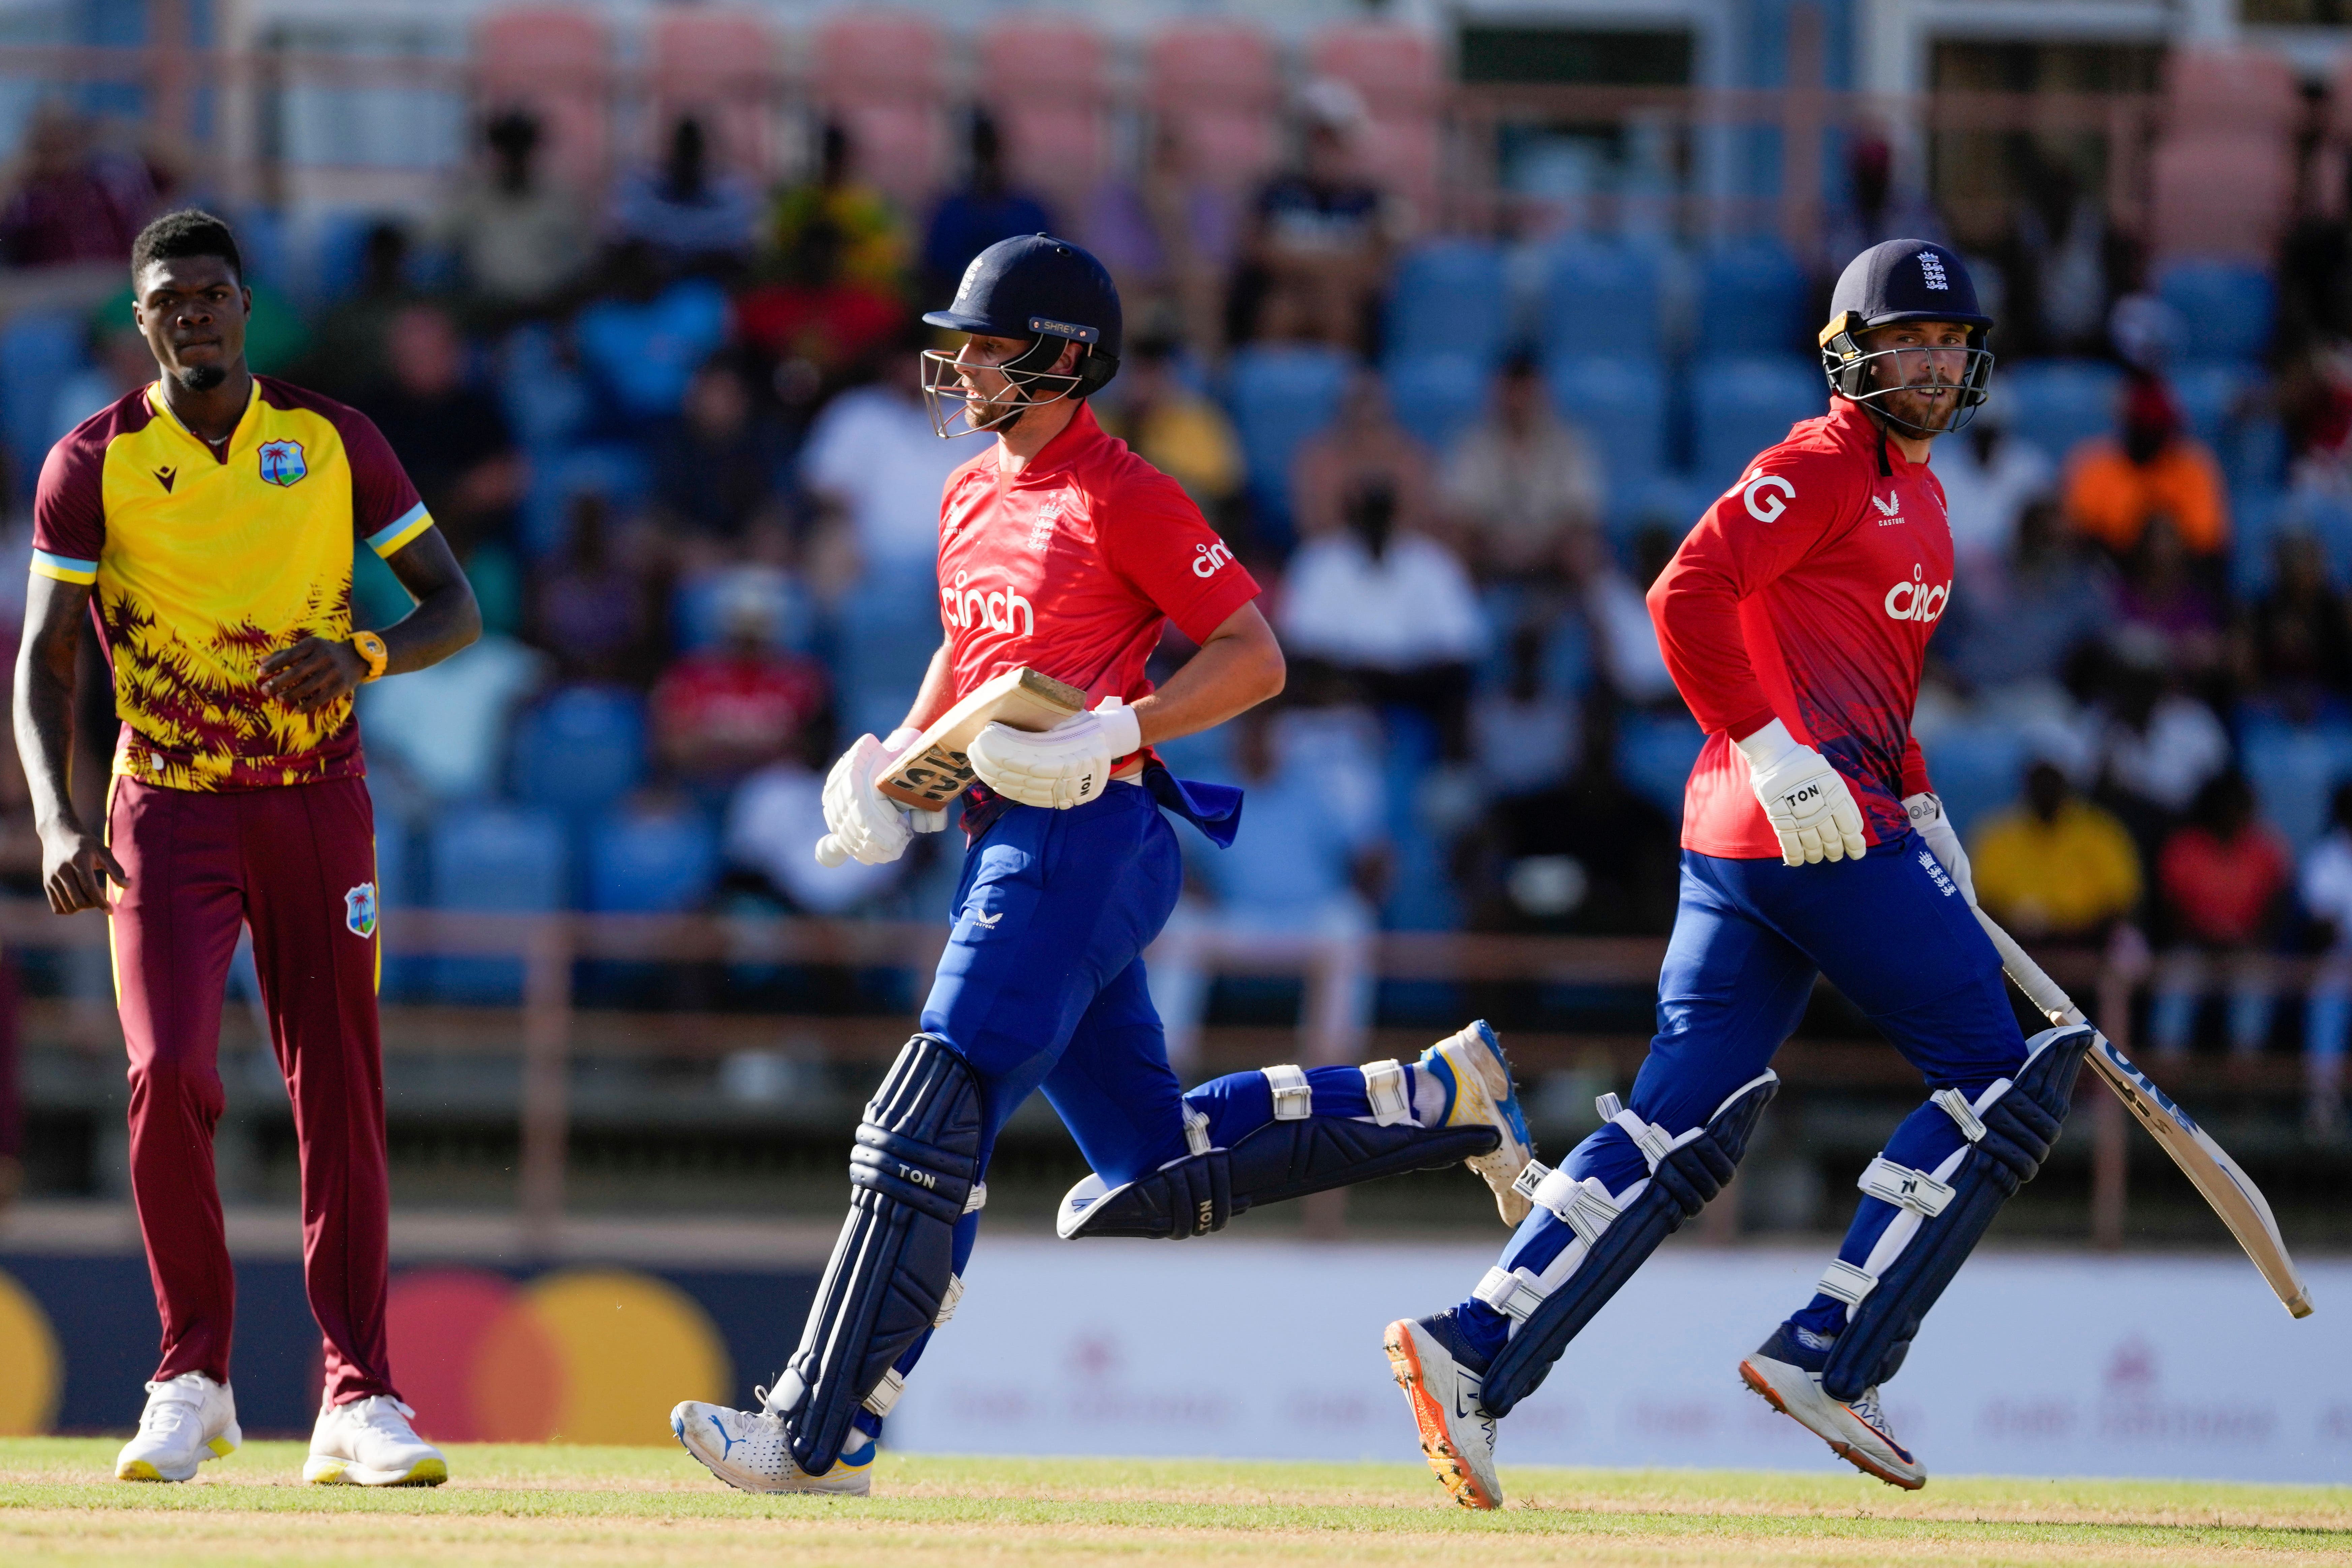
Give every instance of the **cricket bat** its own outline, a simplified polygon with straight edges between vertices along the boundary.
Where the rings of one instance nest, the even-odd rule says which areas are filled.
[[[919,811],[938,811],[946,808],[974,777],[966,752],[972,740],[992,721],[1033,733],[1052,729],[1086,711],[1086,694],[1080,689],[1024,666],[995,676],[964,698],[928,727],[875,784],[879,793],[898,805]],[[848,858],[847,851],[830,833],[818,842],[815,857],[823,866],[838,866]]]
[[[2263,1194],[2223,1149],[2116,1047],[2096,1030],[2088,1060],[2135,1117],[2182,1170],[2226,1225],[2292,1316],[2300,1320],[2315,1310]],[[2087,1020],[2068,996],[1996,922],[1979,909],[1976,916],[2000,954],[2007,975],[2055,1026],[2080,1025]]]

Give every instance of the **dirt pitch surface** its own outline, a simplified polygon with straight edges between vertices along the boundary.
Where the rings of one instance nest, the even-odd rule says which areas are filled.
[[[2352,1489],[2165,1482],[1937,1479],[1923,1493],[1903,1494],[1856,1476],[1504,1468],[1508,1505],[1496,1514],[1457,1510],[1419,1465],[1241,1464],[1217,1461],[1031,1460],[884,1457],[869,1500],[751,1497],[724,1489],[677,1449],[453,1446],[450,1485],[431,1490],[369,1490],[302,1485],[299,1444],[254,1443],[181,1487],[112,1481],[112,1439],[0,1439],[0,1563],[512,1564],[548,1568],[574,1564],[791,1561],[794,1568],[1121,1563],[1460,1563],[1492,1568],[1543,1563],[2342,1564],[2352,1563]]]

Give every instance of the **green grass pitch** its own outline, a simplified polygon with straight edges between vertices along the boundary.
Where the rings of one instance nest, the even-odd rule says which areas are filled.
[[[2352,1489],[2133,1481],[1937,1479],[1923,1493],[1903,1494],[1860,1477],[1505,1468],[1507,1508],[1486,1516],[1455,1510],[1420,1466],[884,1457],[871,1499],[759,1498],[725,1490],[677,1449],[454,1446],[451,1484],[439,1489],[373,1491],[302,1485],[299,1443],[255,1443],[181,1487],[111,1481],[112,1439],[0,1439],[0,1563],[514,1564],[791,1563],[794,1568],[974,1568],[1090,1563],[1470,1564],[1492,1568],[1543,1563],[2344,1564],[2352,1561]]]

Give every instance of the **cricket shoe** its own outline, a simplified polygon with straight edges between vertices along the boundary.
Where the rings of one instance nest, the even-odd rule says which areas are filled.
[[[233,1453],[243,1442],[230,1387],[194,1372],[145,1384],[149,1396],[136,1433],[119,1453],[114,1474],[119,1480],[184,1482],[194,1477],[202,1462]]]
[[[1384,1332],[1384,1346],[1395,1381],[1406,1395],[1417,1427],[1424,1458],[1441,1483],[1465,1508],[1490,1510],[1501,1507],[1502,1492],[1495,1468],[1496,1423],[1480,1404],[1482,1374],[1472,1366],[1475,1354],[1454,1329],[1450,1311],[1422,1319],[1393,1321]]]
[[[677,1404],[671,1415],[672,1431],[683,1447],[721,1480],[736,1489],[757,1493],[813,1492],[856,1496],[868,1495],[877,1445],[870,1436],[853,1430],[851,1438],[863,1446],[844,1453],[822,1477],[803,1472],[793,1460],[785,1420],[766,1411],[743,1411],[697,1401]]]
[[[1822,1385],[1822,1373],[1798,1363],[1803,1352],[1790,1342],[1786,1324],[1739,1365],[1744,1383],[1775,1407],[1822,1438],[1840,1456],[1864,1472],[1902,1489],[1916,1490],[1924,1487],[1927,1478],[1923,1466],[1895,1439],[1880,1403],[1878,1386],[1871,1385],[1852,1402],[1842,1402],[1828,1394]]]
[[[380,1394],[321,1407],[302,1475],[307,1482],[324,1485],[398,1486],[439,1486],[448,1479],[447,1465],[441,1452],[417,1436],[409,1424],[415,1411],[394,1396]]]
[[[1454,1036],[1427,1048],[1415,1065],[1425,1072],[1443,1063],[1455,1089],[1444,1126],[1489,1125],[1500,1133],[1500,1142],[1494,1152],[1468,1158],[1465,1163],[1486,1181],[1495,1195],[1500,1216],[1506,1224],[1516,1227],[1529,1213],[1531,1201],[1513,1185],[1536,1152],[1517,1095],[1508,1063],[1495,1031],[1483,1020],[1476,1020]]]

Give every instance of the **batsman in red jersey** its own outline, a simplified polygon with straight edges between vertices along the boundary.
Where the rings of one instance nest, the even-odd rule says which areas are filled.
[[[1895,239],[1857,256],[1840,277],[1820,343],[1832,406],[1757,457],[1700,521],[1650,592],[1649,605],[1671,673],[1707,738],[1686,786],[1679,913],[1659,983],[1658,1030],[1626,1104],[1602,1097],[1603,1125],[1554,1171],[1532,1163],[1522,1181],[1534,1206],[1497,1265],[1457,1308],[1390,1327],[1388,1347],[1438,1477],[1468,1507],[1497,1505],[1495,1423],[1538,1386],[1577,1332],[1660,1243],[1728,1182],[1778,1079],[1767,1064],[1800,1020],[1818,974],[1826,974],[1921,1072],[1931,1093],[1861,1175],[1858,1214],[1813,1295],[1739,1365],[1746,1384],[1867,1473],[1906,1489],[1925,1485],[1925,1467],[1894,1437],[1879,1400],[1928,1310],[2010,1194],[2034,1173],[2058,1131],[2091,1032],[2078,1027],[2021,1037],[1993,947],[1975,920],[1968,864],[1909,731],[1927,647],[1953,592],[1953,546],[1929,448],[1983,402],[1992,364],[1984,316],[1961,258],[1929,241]]]

